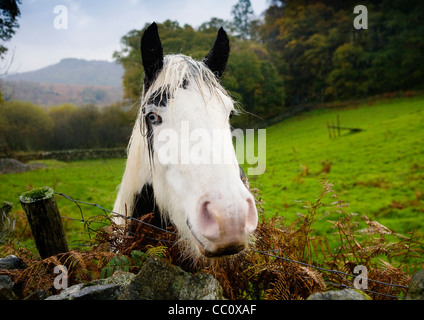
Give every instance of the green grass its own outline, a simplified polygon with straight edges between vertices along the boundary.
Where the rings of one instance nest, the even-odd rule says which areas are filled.
[[[17,216],[16,238],[26,245],[33,246],[30,236],[29,228],[25,228],[25,220],[21,218],[24,214],[19,202],[19,196],[26,191],[45,186],[51,187],[55,192],[66,194],[74,199],[98,204],[107,209],[112,210],[117,191],[117,187],[120,183],[125,166],[125,159],[107,159],[103,160],[90,160],[67,163],[53,160],[36,161],[48,166],[45,168],[22,173],[6,174],[0,175],[0,201],[8,201],[14,204],[13,211]],[[75,220],[63,219],[67,236],[69,242],[77,243],[86,242],[88,236],[83,224]],[[57,194],[56,198],[59,210],[62,216],[81,219],[81,212],[75,203]],[[80,205],[84,219],[98,215],[102,215],[103,211],[92,206]]]
[[[269,217],[276,212],[291,221],[297,217],[298,212],[304,212],[302,201],[315,201],[323,188],[318,182],[325,178],[335,184],[334,189],[339,197],[350,204],[348,211],[364,214],[397,232],[403,233],[415,230],[424,231],[424,96],[390,100],[339,109],[321,109],[288,119],[267,129],[267,152],[266,173],[250,177],[251,185],[260,189],[265,203],[265,211]],[[108,209],[112,209],[117,187],[121,180],[125,165],[125,159],[79,161],[66,163],[55,161],[44,161],[48,168],[21,173],[0,175],[0,200],[14,202],[14,213],[23,214],[18,197],[24,192],[37,187],[48,186],[75,199],[96,203]],[[338,114],[343,127],[362,128],[362,132],[351,134],[344,130],[339,138],[329,139],[326,123],[335,121]],[[81,218],[80,210],[73,202],[58,196],[58,205],[62,216]],[[65,222],[68,238],[77,241],[82,237],[83,228],[80,222],[70,220]],[[81,205],[84,218],[103,213],[100,209]],[[317,232],[328,234],[332,229],[326,218],[317,227]],[[331,163],[330,172],[323,172],[324,163]],[[18,235],[23,226],[21,221],[18,225]],[[31,238],[27,227],[25,238]],[[325,208],[321,208],[320,214],[324,214]]]
[[[15,204],[22,193],[37,187],[48,186],[52,188],[57,192],[62,192],[76,199],[97,202],[108,207],[112,206],[116,195],[116,188],[121,180],[125,165],[125,159],[106,159],[102,160],[94,160],[78,161],[67,163],[53,160],[37,161],[35,162],[46,164],[47,168],[20,173],[1,175],[0,194],[0,199],[10,201]]]
[[[318,182],[325,178],[335,184],[334,189],[338,196],[350,204],[349,211],[366,215],[399,232],[418,230],[424,231],[424,96],[405,99],[398,99],[340,109],[321,109],[288,119],[267,129],[267,170],[263,175],[250,177],[251,184],[261,190],[266,204],[265,209],[270,214],[277,212],[291,220],[295,218],[300,207],[298,201],[313,201],[322,189]],[[335,122],[338,114],[342,127],[360,128],[365,131],[352,134],[343,130],[340,137],[330,139],[327,128],[327,122]],[[323,172],[324,163],[331,163],[330,172]]]

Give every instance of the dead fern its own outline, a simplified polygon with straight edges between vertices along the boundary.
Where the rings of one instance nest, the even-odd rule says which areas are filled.
[[[44,290],[51,294],[55,294],[59,292],[54,288],[54,280],[57,275],[53,272],[56,266],[62,265],[67,268],[68,286],[79,283],[85,282],[89,282],[95,279],[98,279],[102,270],[114,255],[113,252],[95,250],[88,252],[71,251],[69,252],[49,257],[39,261],[32,261],[25,270],[14,270],[13,279],[17,286],[19,287],[23,297],[25,297],[39,290]]]

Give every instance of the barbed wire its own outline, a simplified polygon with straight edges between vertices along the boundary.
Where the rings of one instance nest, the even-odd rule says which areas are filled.
[[[71,197],[63,193],[55,192],[55,194],[62,196],[67,199],[75,203],[78,207],[80,211],[82,217],[81,222],[85,222],[83,215],[82,210],[79,204],[83,204],[95,207],[100,209],[104,211],[104,213],[108,213],[122,218],[127,219],[138,222],[155,229],[175,235],[176,233],[149,223],[145,221],[135,218],[131,216],[127,216],[113,211],[105,208],[95,203],[91,203],[74,199]]]
[[[275,254],[283,251],[281,249],[263,250],[257,250],[250,248],[249,250],[258,254],[262,255],[311,268],[318,270],[322,272],[336,275],[343,279],[348,284],[337,283],[325,281],[326,284],[340,287],[360,290],[365,292],[379,295],[395,299],[405,299],[405,297],[401,297],[362,288],[357,288],[348,278],[357,278],[358,275],[351,274],[338,270],[328,269],[285,257]],[[59,192],[55,192],[55,194],[61,196],[74,203],[78,208],[81,215],[81,219],[61,215],[61,218],[76,221],[83,223],[100,223],[106,225],[110,224],[102,221],[91,221],[84,218],[83,210],[80,205],[86,205],[101,209],[106,216],[113,215],[143,224],[147,226],[176,236],[176,232],[165,229],[134,217],[124,215],[105,208],[97,204],[74,199],[66,194]],[[384,282],[372,279],[366,278],[367,281],[381,285],[404,289],[404,290],[408,291],[408,286]],[[92,246],[92,244],[82,243],[69,244],[69,245],[78,246]],[[16,243],[22,246],[29,247],[21,243],[21,239],[26,228],[26,224],[19,240]],[[173,241],[162,239],[147,238],[147,239],[162,242],[164,241],[174,243]]]

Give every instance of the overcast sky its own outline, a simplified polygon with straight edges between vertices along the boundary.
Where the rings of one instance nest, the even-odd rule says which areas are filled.
[[[19,19],[19,27],[11,41],[4,44],[10,49],[5,59],[1,62],[0,70],[4,69],[6,65],[10,65],[9,73],[31,71],[59,62],[62,58],[81,58],[89,60],[105,60],[112,61],[113,52],[121,49],[120,38],[133,29],[140,29],[146,24],[154,21],[162,22],[168,19],[179,21],[180,25],[189,24],[195,28],[214,17],[231,20],[231,8],[236,4],[238,0],[60,0],[24,0],[22,5],[20,5],[21,15]],[[54,22],[61,24],[58,18],[60,12],[54,14],[54,8],[59,5],[64,5],[68,12],[68,29],[55,29]],[[269,5],[269,0],[250,0],[255,14],[260,15]]]

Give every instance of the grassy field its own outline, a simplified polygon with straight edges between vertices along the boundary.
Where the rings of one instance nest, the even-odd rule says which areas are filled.
[[[250,177],[252,186],[260,189],[265,206],[268,217],[277,212],[291,222],[304,210],[302,201],[314,201],[323,189],[319,182],[325,179],[332,183],[338,196],[351,205],[345,210],[360,214],[365,214],[397,232],[424,231],[424,96],[352,106],[340,109],[321,109],[288,119],[267,129],[267,169],[263,175]],[[122,159],[107,160],[95,160],[66,163],[55,161],[44,161],[48,168],[22,173],[0,175],[0,200],[14,202],[14,213],[23,214],[19,202],[19,194],[38,186],[50,186],[57,192],[65,193],[75,199],[96,203],[111,210],[116,194],[116,187],[120,182],[126,162]],[[326,122],[335,122],[338,114],[343,127],[362,128],[362,132],[354,133],[343,130],[340,137],[329,139]],[[62,215],[77,218],[82,217],[78,208],[73,202],[58,196],[58,205]],[[83,229],[81,223],[71,220],[66,222],[68,237],[77,242],[82,236]],[[88,206],[81,206],[85,218],[103,213],[99,209]],[[322,219],[318,232],[329,234],[331,230],[330,218]],[[326,210],[323,206],[319,215],[324,215]],[[29,238],[28,227],[23,238]],[[23,227],[23,221],[18,222],[18,229]]]
[[[0,175],[0,200],[14,203],[13,211],[17,217],[17,230],[16,235],[18,240],[26,245],[33,246],[30,234],[29,228],[25,228],[26,221],[21,218],[24,214],[19,202],[19,197],[21,193],[37,187],[46,186],[53,188],[56,192],[66,194],[74,199],[92,203],[96,203],[107,209],[112,210],[113,205],[125,166],[125,159],[106,159],[102,160],[90,160],[67,163],[53,160],[36,161],[47,166],[46,168],[22,173],[6,174]],[[84,224],[74,220],[63,219],[67,236],[68,242],[79,243],[85,242],[88,238]],[[69,218],[81,219],[81,212],[75,203],[61,196],[56,197],[61,215]],[[80,205],[84,219],[103,214],[103,211],[92,206]]]
[[[251,178],[252,184],[261,189],[266,205],[266,211],[270,213],[277,212],[290,220],[295,217],[299,209],[299,201],[313,201],[319,193],[321,188],[319,181],[325,179],[334,184],[334,189],[338,196],[350,204],[350,211],[366,215],[399,232],[418,230],[424,231],[424,96],[391,100],[340,109],[322,109],[288,119],[267,129],[267,169],[265,174]],[[327,128],[327,122],[335,122],[338,114],[342,127],[359,128],[364,131],[353,133],[343,129],[340,137],[330,139]]]

